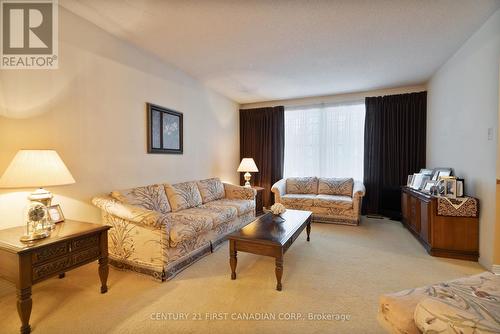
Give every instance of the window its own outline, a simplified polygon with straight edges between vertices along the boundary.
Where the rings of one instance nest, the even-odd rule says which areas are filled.
[[[284,177],[303,176],[334,177],[352,177],[356,180],[363,180],[363,172],[364,138],[365,107],[363,102],[354,102],[356,103],[329,105],[285,108],[285,142]]]

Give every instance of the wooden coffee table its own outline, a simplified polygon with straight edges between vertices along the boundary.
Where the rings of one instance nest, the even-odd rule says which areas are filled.
[[[277,282],[276,290],[282,291],[283,257],[284,254],[305,228],[307,232],[307,241],[310,241],[311,219],[313,213],[309,211],[293,210],[288,209],[282,216],[283,219],[274,216],[270,213],[265,214],[235,233],[230,234],[228,238],[230,242],[230,254],[231,280],[236,280],[237,251],[246,252],[266,256],[275,257],[276,261],[275,271]]]

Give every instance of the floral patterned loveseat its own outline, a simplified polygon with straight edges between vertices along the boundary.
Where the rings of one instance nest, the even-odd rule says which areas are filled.
[[[246,225],[255,218],[255,199],[256,193],[254,189],[223,183],[217,178],[174,184],[158,184],[112,192],[109,196],[93,198],[92,203],[102,210],[103,223],[114,227],[108,231],[110,264],[119,268],[131,270],[152,276],[163,281],[169,279],[201,257],[213,251],[215,247],[221,243],[226,235]]]
[[[273,185],[271,190],[275,195],[275,202],[283,204],[286,208],[313,211],[313,221],[319,222],[336,223],[352,225],[358,225],[360,220],[360,215],[362,198],[365,193],[365,187],[361,182],[355,181],[351,178],[328,178],[306,177],[293,177],[280,180]]]
[[[418,288],[406,290],[381,296],[379,306],[378,321],[389,333],[406,334],[434,333],[473,334],[500,333],[500,277],[490,272],[485,272],[480,274]]]

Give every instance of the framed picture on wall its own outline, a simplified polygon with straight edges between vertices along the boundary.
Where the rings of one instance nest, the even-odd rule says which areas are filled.
[[[148,153],[179,154],[183,154],[183,114],[179,112],[156,105],[147,102],[147,139]]]

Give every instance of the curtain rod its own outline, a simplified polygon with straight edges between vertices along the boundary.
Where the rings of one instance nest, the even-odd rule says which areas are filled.
[[[342,101],[336,102],[324,102],[308,104],[292,105],[286,106],[285,104],[285,109],[291,110],[296,109],[309,109],[325,107],[333,106],[346,105],[364,104],[364,99],[355,99],[353,100]]]

